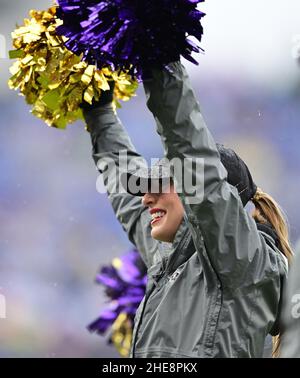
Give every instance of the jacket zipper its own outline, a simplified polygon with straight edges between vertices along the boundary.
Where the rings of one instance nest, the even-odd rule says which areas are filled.
[[[153,287],[151,291],[149,291],[144,300],[143,308],[142,308],[139,320],[132,342],[132,358],[134,358],[136,343],[137,336],[140,328],[142,319],[145,309],[148,300],[150,296],[158,286],[157,281],[159,280],[161,279],[164,274],[166,270],[166,268],[165,263],[162,268],[163,268],[163,270],[159,275],[155,276],[157,280],[156,282],[154,279],[153,282]],[[177,247],[173,253],[175,253],[182,246],[186,246],[185,243],[187,242],[188,238],[185,234],[181,241],[178,243]]]
[[[136,342],[137,337],[143,316],[145,310],[146,304],[150,296],[158,286],[157,281],[156,283],[154,279],[153,281],[153,286],[151,290],[150,290],[145,298],[142,310],[140,316],[138,324],[136,328],[136,329],[133,340],[132,341],[132,358],[134,358]],[[164,272],[161,273],[161,274],[157,276],[159,278],[157,278],[158,280],[163,276]]]

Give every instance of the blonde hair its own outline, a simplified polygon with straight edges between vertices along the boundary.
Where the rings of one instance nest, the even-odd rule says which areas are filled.
[[[258,188],[252,200],[255,208],[252,214],[253,218],[259,223],[265,224],[268,223],[272,226],[276,233],[279,240],[279,248],[288,260],[289,264],[292,262],[293,254],[290,244],[289,239],[289,230],[287,221],[285,215],[283,211],[274,199],[268,194],[264,192],[259,188]],[[272,357],[279,357],[281,338],[281,334],[273,337],[273,344]]]

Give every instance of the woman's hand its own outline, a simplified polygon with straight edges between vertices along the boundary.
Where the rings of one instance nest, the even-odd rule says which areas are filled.
[[[110,103],[112,103],[114,96],[115,83],[112,79],[111,81],[108,81],[110,88],[109,90],[103,91],[101,93],[100,99],[97,101],[96,102],[94,98],[92,104],[90,104],[84,100],[80,106],[84,111],[87,111],[101,107]]]

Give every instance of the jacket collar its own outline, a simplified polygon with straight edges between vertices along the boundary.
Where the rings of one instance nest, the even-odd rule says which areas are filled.
[[[164,271],[170,272],[174,270],[185,261],[186,261],[195,250],[195,248],[188,248],[191,253],[188,254],[186,250],[189,244],[191,244],[191,233],[189,229],[188,222],[186,215],[185,214],[176,232],[174,239],[172,243],[162,242],[159,243],[158,248],[159,259],[161,268]]]
[[[159,248],[163,255],[164,256],[169,256],[178,246],[183,236],[187,231],[188,227],[188,224],[186,216],[184,216],[175,234],[173,242],[169,243],[170,242],[160,242],[159,244]]]
[[[168,274],[172,273],[182,264],[189,259],[192,254],[195,253],[195,248],[190,230],[188,225],[188,221],[185,215],[175,235],[174,240],[172,244],[172,252],[169,256],[166,266],[166,273]]]
[[[264,224],[256,222],[257,228],[258,230],[263,232],[272,237],[276,246],[276,247],[280,249],[280,241],[278,236],[275,230],[270,223],[266,223]]]
[[[188,222],[186,214],[184,212],[184,215],[180,225],[179,226],[176,232],[172,245],[172,249],[175,250],[176,250],[179,244],[183,237],[187,232],[189,228],[188,226]]]

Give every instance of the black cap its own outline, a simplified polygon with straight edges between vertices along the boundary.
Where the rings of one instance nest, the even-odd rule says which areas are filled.
[[[146,192],[158,193],[162,191],[164,187],[168,188],[170,181],[173,176],[172,172],[172,168],[168,159],[162,158],[157,161],[152,167],[144,167],[134,171],[129,171],[121,175],[121,183],[128,193],[137,196],[143,196]]]
[[[236,187],[238,191],[244,206],[253,198],[257,190],[257,186],[254,182],[249,170],[246,164],[237,154],[234,150],[227,148],[220,144],[216,144],[220,155],[221,161],[228,173],[227,181],[231,185]]]
[[[124,173],[121,176],[121,183],[128,193],[137,196],[142,196],[148,192],[158,192],[170,183],[170,179],[173,177],[172,170],[168,159],[164,158],[160,160],[150,168],[142,168],[136,171]],[[255,195],[257,188],[254,182],[247,166],[243,160],[231,149],[225,148],[222,144],[217,144],[217,148],[219,152],[221,161],[228,173],[227,181],[233,186],[237,188],[243,204],[245,206],[248,202]],[[136,190],[133,188],[139,188]]]

